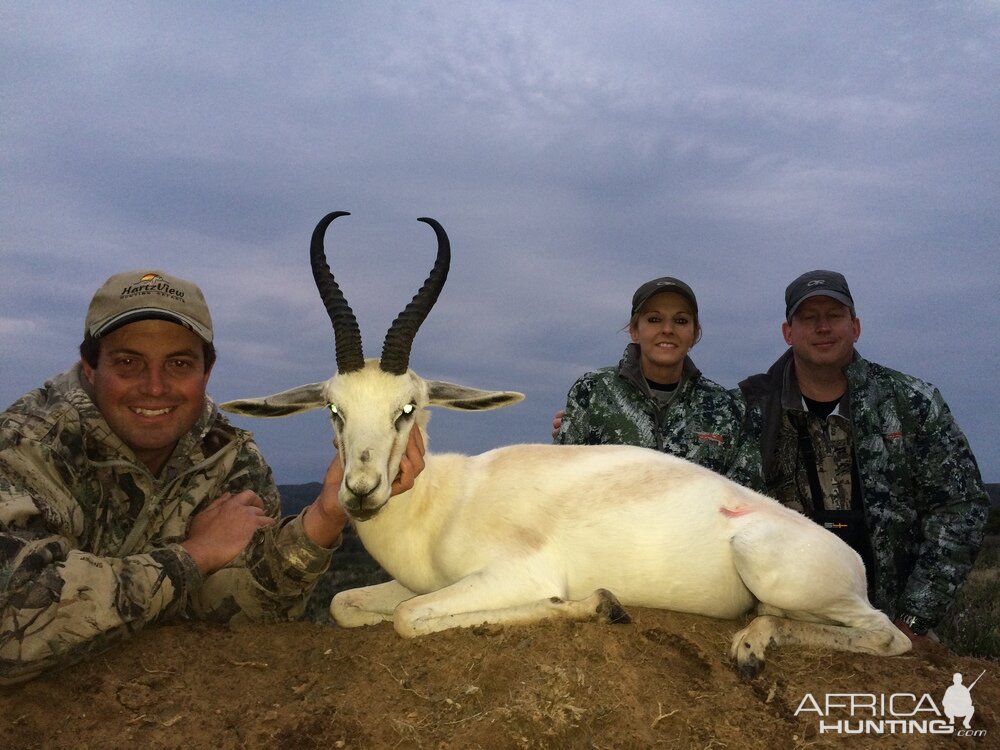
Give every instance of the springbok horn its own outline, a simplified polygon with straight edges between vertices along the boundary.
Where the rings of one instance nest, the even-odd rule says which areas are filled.
[[[310,253],[313,276],[332,323],[335,335],[337,371],[341,373],[346,373],[363,369],[364,360],[360,330],[355,316],[334,278],[327,262],[324,247],[324,238],[327,227],[338,217],[348,215],[346,211],[337,211],[327,214],[317,225],[312,236]]]
[[[386,335],[379,368],[390,374],[401,375],[407,371],[412,344],[417,331],[435,303],[446,280],[450,264],[450,243],[444,230],[438,222],[431,218],[424,217],[417,219],[433,228],[437,237],[438,245],[437,257],[431,271],[424,284],[406,307],[393,322]]]

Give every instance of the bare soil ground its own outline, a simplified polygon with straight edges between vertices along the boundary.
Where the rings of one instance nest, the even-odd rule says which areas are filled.
[[[304,622],[233,629],[194,624],[155,627],[93,661],[0,693],[0,748],[102,748],[361,748],[814,748],[875,747],[885,749],[1000,747],[1000,662],[957,656],[935,644],[903,657],[887,658],[791,648],[772,650],[765,670],[753,682],[740,682],[728,661],[729,641],[741,623],[653,610],[633,609],[631,625],[552,622],[530,626],[452,631],[409,641],[399,638],[388,624],[355,630]],[[822,733],[816,712],[796,712],[807,693],[821,702],[831,693],[928,694],[938,707],[955,671],[963,673],[967,684],[985,670],[972,695],[977,710],[971,725],[981,736],[900,734],[849,738]],[[840,710],[831,720],[848,717]]]

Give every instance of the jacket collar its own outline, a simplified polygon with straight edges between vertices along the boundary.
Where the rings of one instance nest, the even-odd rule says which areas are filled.
[[[749,379],[745,382],[766,385],[770,391],[780,393],[780,401],[782,409],[802,410],[803,406],[802,394],[795,373],[793,352],[790,346],[787,351],[773,363],[761,380],[760,376]],[[848,379],[848,394],[867,378],[867,363],[855,349],[852,355],[852,361],[843,369]]]

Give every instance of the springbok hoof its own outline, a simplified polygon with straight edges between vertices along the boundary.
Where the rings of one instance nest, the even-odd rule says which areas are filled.
[[[756,677],[765,666],[765,652],[768,644],[772,642],[773,631],[771,618],[763,616],[754,619],[749,625],[734,636],[731,646],[730,654],[737,664],[737,671],[741,680],[748,681]]]
[[[609,591],[601,588],[598,592],[600,599],[597,609],[597,616],[599,621],[603,623],[620,624],[631,624],[632,620],[626,609],[620,603],[614,595]]]
[[[752,654],[749,654],[745,660],[738,660],[737,667],[737,672],[741,681],[748,682],[756,678],[764,667],[764,662]]]

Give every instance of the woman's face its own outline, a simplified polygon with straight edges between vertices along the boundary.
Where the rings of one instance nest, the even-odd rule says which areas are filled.
[[[695,314],[689,301],[683,296],[674,292],[664,292],[655,295],[646,302],[629,328],[631,339],[639,346],[641,367],[644,377],[658,383],[675,383],[680,380],[684,359],[697,340],[698,332]]]

